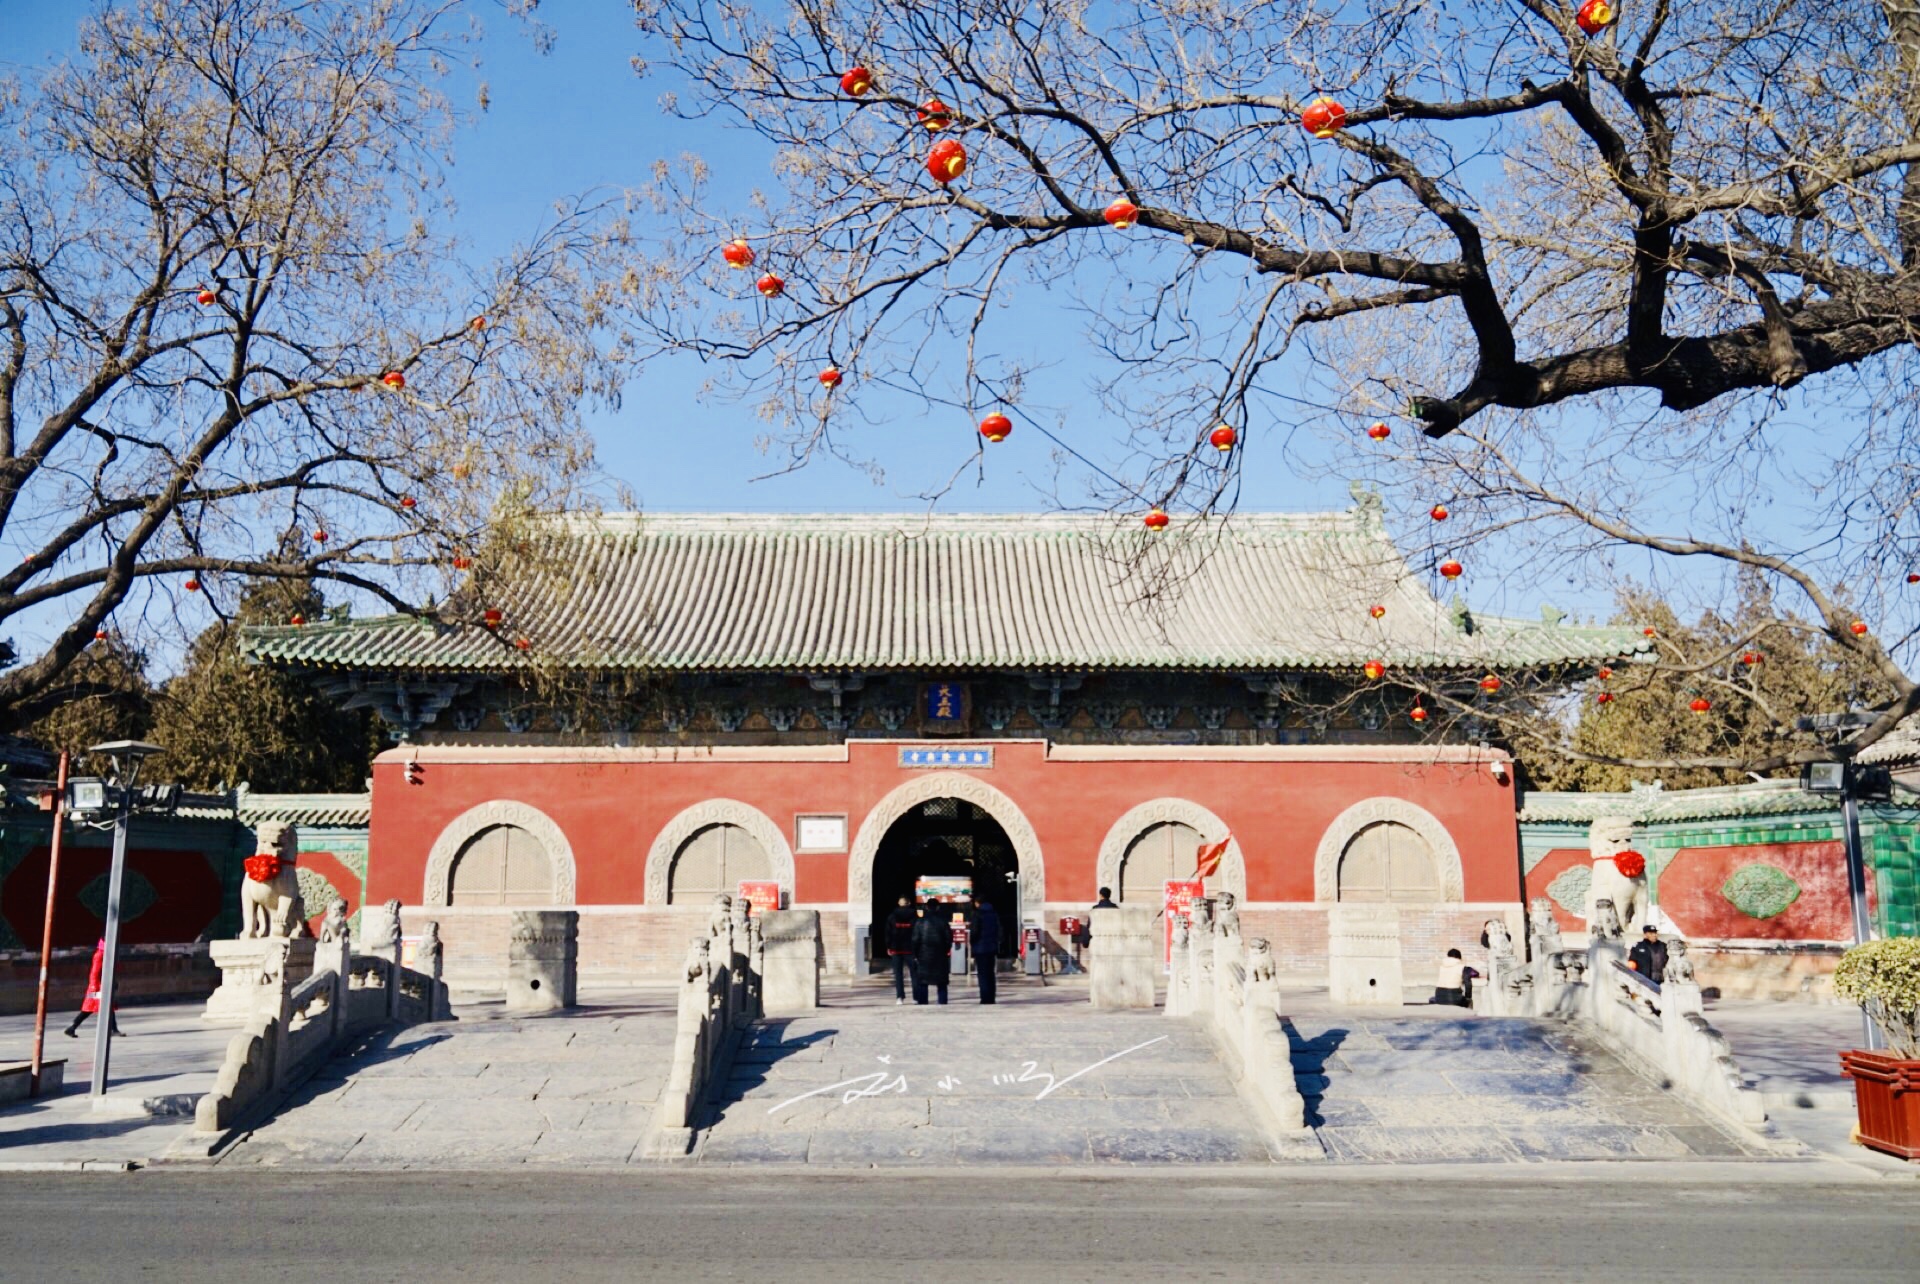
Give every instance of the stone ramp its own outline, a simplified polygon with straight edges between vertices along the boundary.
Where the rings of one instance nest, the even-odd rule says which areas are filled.
[[[1308,1117],[1333,1161],[1386,1163],[1735,1158],[1773,1153],[1712,1122],[1675,1096],[1638,1075],[1601,1046],[1569,1025],[1535,1019],[1474,1017],[1457,1009],[1343,1010],[1311,1002],[1289,1004],[1288,1028],[1297,1082],[1306,1100]]]
[[[982,1007],[957,987],[955,1004],[893,1007],[891,997],[866,997],[801,1018],[764,1022],[752,1030],[711,1110],[694,1155],[703,1164],[803,1164],[824,1166],[1107,1165],[1270,1163],[1276,1156],[1201,1032],[1158,1011],[1099,1012],[1087,1005],[1083,992],[1003,994],[1000,1004]]]
[[[257,1129],[222,1160],[222,1165],[369,1168],[465,1168],[527,1165],[616,1166],[633,1160],[664,1082],[673,1038],[672,995],[533,1017],[509,1018],[497,1007],[457,1008],[455,1023],[416,1026],[374,1035],[352,1055],[334,1059],[271,1120]]]

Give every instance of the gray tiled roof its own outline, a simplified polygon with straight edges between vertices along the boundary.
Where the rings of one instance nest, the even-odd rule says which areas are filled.
[[[503,670],[533,662],[510,643],[526,636],[539,657],[577,667],[715,671],[802,671],[1002,668],[1252,670],[1357,666],[1369,658],[1424,669],[1522,668],[1589,661],[1645,649],[1636,631],[1480,617],[1464,629],[1393,547],[1369,505],[1340,514],[1240,515],[1155,537],[1110,519],[1063,515],[617,515],[571,522],[547,571],[502,576],[483,603],[507,613],[499,633],[401,616],[248,629],[242,646],[253,659],[312,668],[404,671]],[[1375,601],[1389,608],[1381,621],[1367,615]]]
[[[1629,792],[1571,792],[1531,791],[1521,795],[1519,818],[1523,823],[1588,823],[1601,815],[1626,817],[1641,823],[1674,822],[1836,810],[1840,804],[1836,797],[1809,793],[1801,789],[1796,779],[1751,782],[1746,784],[1666,791],[1659,783],[1637,784]]]

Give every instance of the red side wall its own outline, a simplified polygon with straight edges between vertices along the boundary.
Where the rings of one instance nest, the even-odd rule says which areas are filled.
[[[1820,841],[1681,848],[1660,875],[1658,890],[1661,907],[1686,935],[1710,938],[1818,941],[1850,941],[1853,937],[1850,902],[1842,844],[1837,841]],[[1726,899],[1721,890],[1734,871],[1758,861],[1780,868],[1800,886],[1800,896],[1782,912],[1766,920],[1749,917]]]
[[[975,774],[1011,798],[1034,826],[1046,864],[1048,900],[1086,901],[1093,895],[1097,855],[1108,830],[1128,808],[1159,797],[1185,798],[1214,812],[1230,827],[1247,859],[1249,900],[1311,902],[1315,848],[1331,822],[1352,803],[1378,794],[1402,798],[1424,808],[1447,828],[1462,853],[1467,901],[1515,902],[1520,894],[1512,785],[1496,780],[1483,763],[1207,759],[1171,747],[1154,761],[1049,759],[1044,741],[995,742],[996,766]],[[546,814],[565,832],[576,855],[578,904],[642,903],[646,856],[657,832],[681,810],[711,798],[729,798],[757,807],[793,838],[794,815],[801,812],[846,812],[852,844],[867,814],[889,791],[925,773],[899,767],[894,742],[855,741],[846,762],[706,760],[641,762],[441,761],[429,750],[417,785],[406,783],[403,750],[375,762],[368,899],[420,903],[429,851],[443,828],[471,807],[495,799],[525,802]],[[847,855],[796,854],[798,904],[844,902],[847,898]]]

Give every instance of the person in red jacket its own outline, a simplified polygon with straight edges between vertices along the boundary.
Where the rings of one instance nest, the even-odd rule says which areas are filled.
[[[100,1008],[102,979],[105,957],[105,941],[102,937],[98,942],[92,958],[86,993],[80,1011],[64,1032],[69,1037],[78,1037],[78,1029],[89,1015],[97,1014]],[[117,1023],[117,1011],[110,1011],[108,1015],[112,1034],[118,1038],[123,1033]]]

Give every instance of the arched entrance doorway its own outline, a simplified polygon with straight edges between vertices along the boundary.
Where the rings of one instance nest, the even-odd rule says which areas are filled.
[[[1002,924],[1002,953],[1012,953],[1016,947],[1015,933],[1020,922],[1020,865],[1013,841],[1000,824],[984,807],[964,799],[950,796],[930,798],[908,809],[887,827],[874,858],[869,911],[875,928],[869,947],[869,961],[877,962],[885,959],[884,933],[880,929],[899,897],[913,897],[918,879],[946,877],[970,879],[973,899],[993,904]]]

